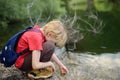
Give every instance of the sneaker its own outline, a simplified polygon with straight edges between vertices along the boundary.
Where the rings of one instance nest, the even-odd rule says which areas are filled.
[[[42,78],[48,78],[52,76],[53,72],[51,67],[47,67],[45,68],[40,69],[36,70],[33,70],[28,73],[28,77],[31,78],[37,79]]]

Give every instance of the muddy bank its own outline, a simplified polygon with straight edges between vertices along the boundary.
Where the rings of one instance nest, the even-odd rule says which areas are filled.
[[[82,52],[81,54],[73,53],[69,52],[69,54],[65,53],[61,56],[62,55],[58,55],[59,57],[66,66],[67,64],[68,70],[69,68],[69,73],[67,75],[63,76],[61,76],[57,65],[56,67],[57,69],[55,73],[51,78],[47,79],[44,80],[120,80],[120,53],[113,54],[109,53],[104,54],[100,55],[92,55],[85,53],[83,54]],[[23,76],[21,72],[13,66],[9,68],[5,68],[4,66],[0,64],[0,80],[29,80],[28,78]],[[38,79],[41,80],[43,79]]]

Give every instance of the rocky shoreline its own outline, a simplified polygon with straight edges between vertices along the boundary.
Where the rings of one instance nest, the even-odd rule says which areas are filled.
[[[47,79],[37,79],[40,80],[120,80],[120,61],[119,63],[120,59],[120,53],[116,54],[95,55],[85,54],[86,53],[82,54],[73,53],[69,52],[71,53],[67,54],[66,53],[61,56],[59,56],[63,63],[68,67],[69,71],[69,73],[67,75],[63,76],[61,75],[59,70],[58,67],[57,65],[56,67],[56,71],[52,77]],[[13,66],[9,68],[5,68],[1,63],[0,66],[0,80],[31,80],[27,78],[28,77],[23,76],[23,74],[17,69]]]

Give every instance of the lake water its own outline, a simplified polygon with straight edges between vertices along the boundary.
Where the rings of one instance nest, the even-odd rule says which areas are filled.
[[[62,54],[62,57],[60,57],[61,55],[60,56],[60,51],[58,50],[55,52],[59,53],[58,55],[67,66],[70,72],[63,78],[59,78],[65,80],[120,80],[120,52],[114,53],[116,54],[108,53],[103,53],[99,55],[92,55],[88,53],[92,53],[91,52],[77,53],[69,52],[68,54],[66,53]],[[61,51],[62,52],[64,49],[61,50]]]

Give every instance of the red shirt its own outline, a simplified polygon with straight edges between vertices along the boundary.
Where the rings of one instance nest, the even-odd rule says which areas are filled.
[[[20,52],[28,48],[29,48],[30,51],[35,50],[43,50],[42,45],[42,44],[45,40],[45,38],[40,30],[40,32],[37,32],[33,30],[34,31],[30,30],[32,31],[28,31],[23,34],[20,39],[16,48],[16,51],[19,52]],[[22,65],[24,61],[24,57],[28,54],[31,54],[29,53],[31,52],[27,53],[23,55],[22,55],[16,60],[15,65],[17,68],[20,68]],[[34,28],[39,29],[41,28],[37,25],[35,26],[34,27]]]

